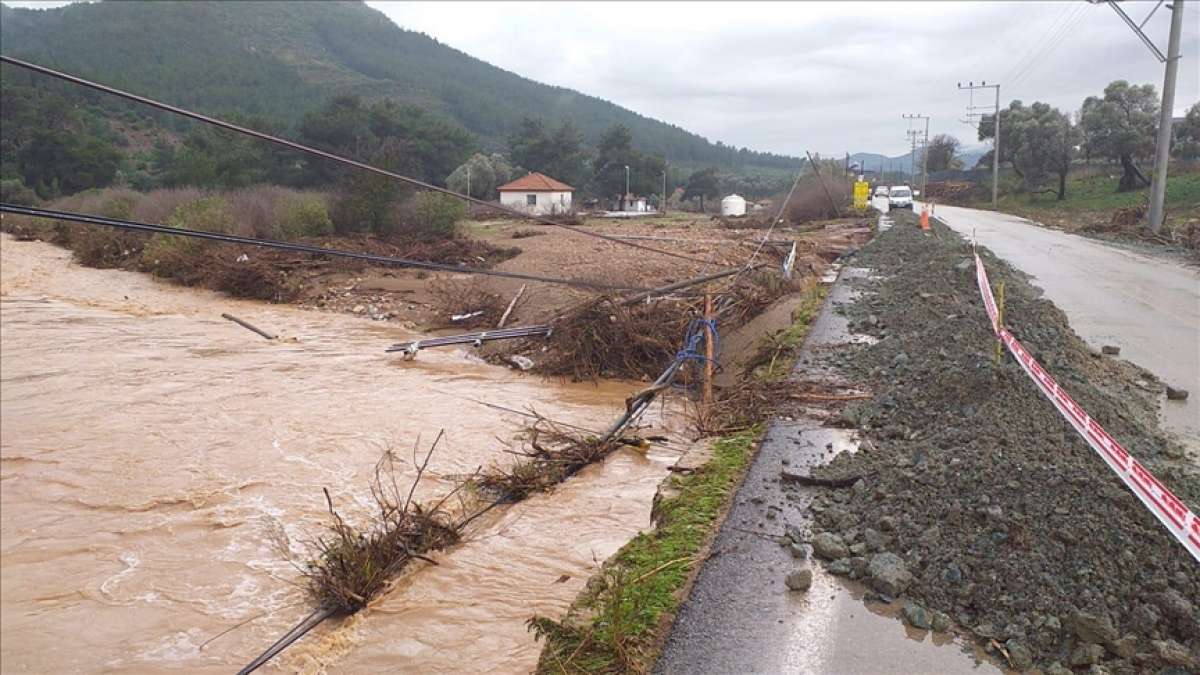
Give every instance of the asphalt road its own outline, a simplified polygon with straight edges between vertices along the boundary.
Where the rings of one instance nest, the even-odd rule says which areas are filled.
[[[1163,426],[1179,435],[1192,449],[1200,449],[1200,269],[1160,256],[1134,251],[1117,245],[1042,227],[1016,216],[974,209],[937,205],[934,215],[969,239],[974,235],[978,243],[1034,278],[1033,283],[1045,290],[1045,296],[1065,312],[1076,332],[1092,346],[1118,345],[1122,357],[1148,370],[1169,385],[1189,390],[1191,397],[1186,402],[1163,401]]]
[[[810,501],[823,488],[809,487],[786,492],[778,474],[783,466],[799,474],[827,461],[837,452],[857,449],[856,431],[824,427],[821,420],[802,418],[772,421],[756,456],[686,600],[679,611],[653,672],[657,675],[729,675],[814,673],[975,675],[1000,671],[989,663],[978,664],[952,636],[907,628],[895,616],[896,608],[863,601],[864,588],[827,573],[821,565],[798,560],[780,544],[787,523],[807,533],[811,528]],[[816,364],[816,354],[852,342],[847,322],[834,308],[854,297],[846,279],[869,272],[846,267],[805,339],[794,374],[804,380],[846,385],[836,374]],[[814,573],[812,587],[805,593],[787,591],[783,582],[788,573],[808,564]]]

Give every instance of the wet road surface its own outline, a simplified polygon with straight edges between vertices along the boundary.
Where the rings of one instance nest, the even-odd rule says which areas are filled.
[[[836,451],[853,451],[857,446],[855,431],[823,428],[820,421],[802,418],[791,421],[774,420],[744,481],[685,602],[677,616],[654,672],[658,674],[809,673],[998,673],[991,663],[978,663],[952,636],[907,628],[895,615],[895,608],[876,603],[864,604],[862,587],[827,574],[820,563],[812,563],[813,585],[806,593],[789,592],[783,583],[787,573],[804,565],[779,543],[786,523],[808,530],[808,507],[818,488],[801,489],[796,499],[788,499],[778,477],[785,460],[789,471],[801,472],[830,460]],[[835,312],[833,305],[851,300],[850,289],[839,281],[805,341],[796,372],[811,380],[821,376],[811,363],[814,351],[851,340],[845,319]],[[866,271],[847,268],[841,273],[845,276]]]

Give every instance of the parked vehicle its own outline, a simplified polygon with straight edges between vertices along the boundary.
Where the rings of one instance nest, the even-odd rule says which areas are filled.
[[[913,192],[909,186],[892,186],[888,193],[888,209],[905,208],[913,210]]]
[[[875,188],[874,195],[876,197],[888,197],[888,186],[878,186]]]

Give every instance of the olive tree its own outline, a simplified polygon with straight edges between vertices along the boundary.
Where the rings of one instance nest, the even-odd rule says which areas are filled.
[[[1016,99],[1005,109],[1000,112],[1001,132],[1001,161],[1009,163],[1020,179],[1022,190],[1037,192],[1055,192],[1058,200],[1064,199],[1066,194],[1066,179],[1081,136],[1067,115],[1046,103],[1036,102],[1028,107]],[[979,128],[980,141],[994,137],[994,121],[986,118]],[[1057,178],[1057,189],[1049,188],[1048,184],[1052,176]]]
[[[1117,192],[1129,191],[1151,184],[1138,167],[1134,160],[1151,156],[1154,149],[1159,103],[1155,88],[1152,84],[1132,85],[1123,80],[1117,80],[1106,86],[1103,97],[1088,97],[1083,103],[1080,115],[1080,124],[1085,130],[1090,156],[1098,156],[1120,161],[1122,173]]]

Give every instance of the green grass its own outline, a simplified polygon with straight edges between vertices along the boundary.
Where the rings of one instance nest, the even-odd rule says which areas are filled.
[[[654,665],[655,649],[664,617],[674,612],[683,599],[681,593],[722,512],[750,462],[761,426],[715,441],[712,460],[689,475],[671,475],[670,480],[675,496],[663,499],[656,508],[657,528],[634,538],[605,563],[601,573],[591,579],[562,622],[536,616],[529,621],[530,628],[545,643],[537,669],[538,673],[613,673],[646,672]]]
[[[1143,203],[1148,199],[1149,192],[1148,188],[1122,193],[1116,191],[1119,180],[1120,167],[1114,167],[1107,173],[1068,175],[1066,198],[1060,202],[1054,194],[1018,194],[1013,191],[1015,183],[1007,186],[1002,183],[999,204],[1001,211],[1018,213],[1029,210],[1060,212],[1110,211]],[[1200,170],[1176,173],[1167,178],[1166,209],[1200,207]],[[989,200],[974,205],[985,208],[990,206]]]

